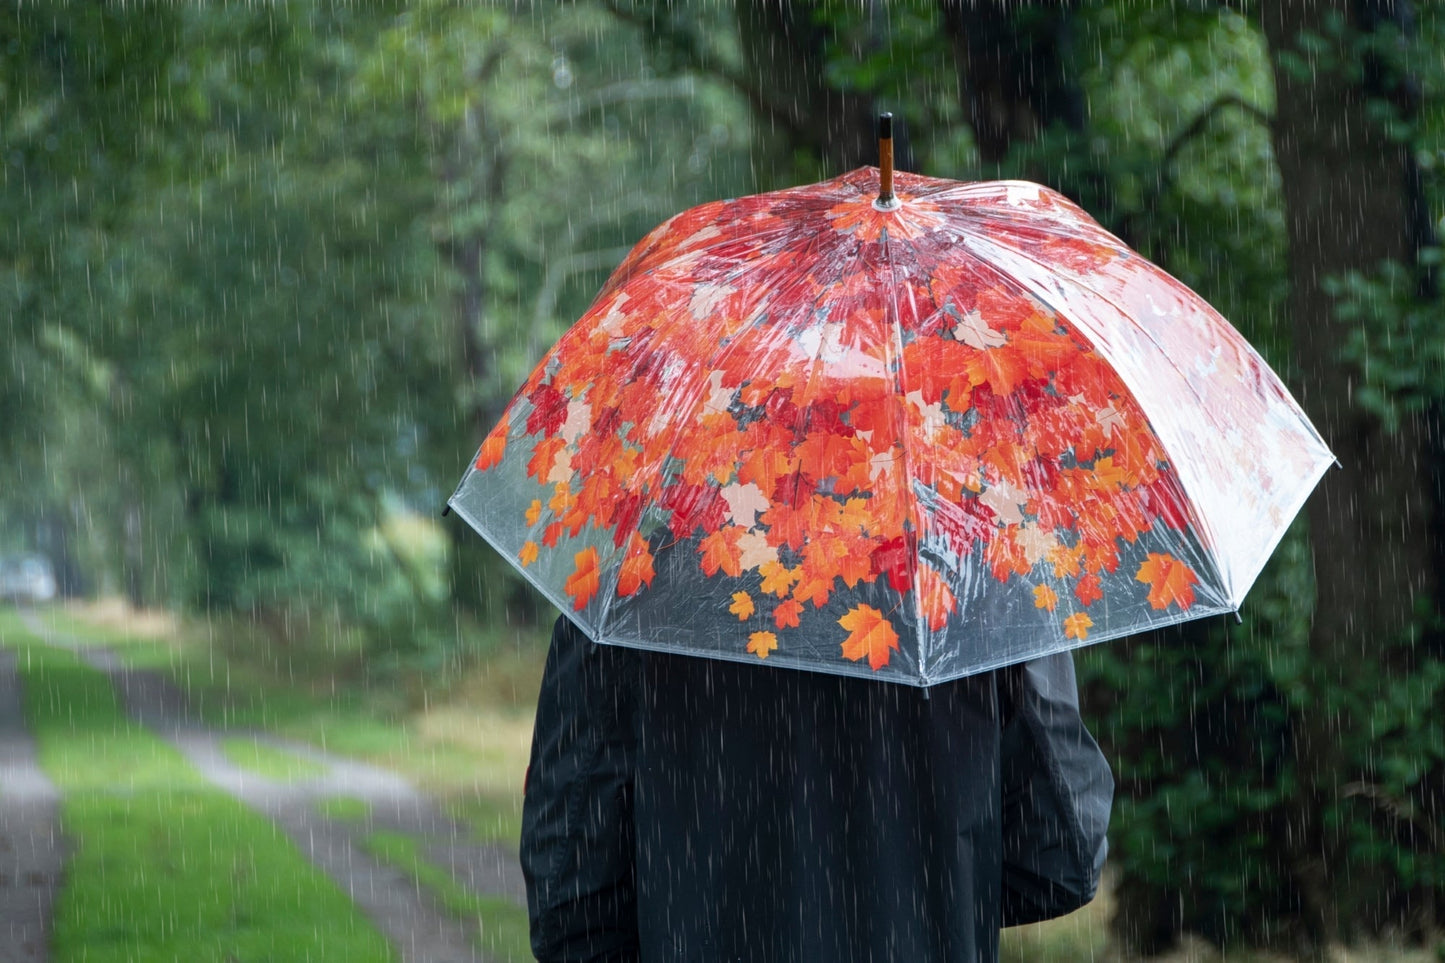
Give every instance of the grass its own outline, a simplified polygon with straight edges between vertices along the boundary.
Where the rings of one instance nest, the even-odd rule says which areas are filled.
[[[283,749],[270,745],[255,738],[233,737],[222,740],[222,751],[232,763],[263,778],[278,782],[287,782],[318,777],[326,773],[326,767],[312,760],[303,758]]]
[[[476,921],[478,946],[491,957],[503,961],[531,961],[527,911],[503,898],[474,895],[458,884],[449,874],[433,865],[425,858],[417,841],[410,836],[391,832],[376,832],[365,838],[364,847],[371,855],[408,873],[452,914],[463,919]]]
[[[477,793],[455,797],[445,808],[452,817],[467,826],[478,841],[500,846],[516,853],[521,833],[522,811],[522,797],[519,791],[513,794],[501,795]]]
[[[350,797],[328,797],[315,803],[313,808],[321,817],[343,822],[360,824],[366,822],[371,816],[372,806],[364,800]]]
[[[1113,909],[1106,884],[1091,903],[1071,914],[1054,920],[1003,930],[1000,941],[1000,963],[1077,963],[1115,959],[1118,954],[1111,946],[1108,921]]]
[[[58,963],[132,963],[136,961],[226,961],[389,963],[396,958],[387,943],[336,885],[318,871],[267,821],[208,785],[177,751],[125,718],[109,680],[68,653],[28,642],[11,617],[0,615],[4,643],[18,649],[27,721],[36,738],[41,765],[64,794],[60,815],[71,851],[64,883],[55,907],[51,958]]]

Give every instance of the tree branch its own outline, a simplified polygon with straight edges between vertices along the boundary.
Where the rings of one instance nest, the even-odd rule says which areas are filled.
[[[1272,123],[1272,116],[1260,108],[1236,95],[1228,94],[1220,97],[1199,113],[1193,120],[1177,133],[1166,149],[1161,160],[1161,168],[1168,168],[1178,154],[1192,139],[1201,134],[1214,117],[1228,107],[1236,107],[1254,118],[1261,124],[1267,127]]]

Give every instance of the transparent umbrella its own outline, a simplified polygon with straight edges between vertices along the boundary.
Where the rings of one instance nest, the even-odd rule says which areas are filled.
[[[1235,609],[1333,457],[1277,377],[1236,331],[1195,293],[1124,245],[1059,193],[1025,181],[964,183],[891,172],[886,149],[882,164],[809,186],[703,205],[674,216],[643,239],[520,389],[448,504],[598,642],[928,685],[1084,644]]]

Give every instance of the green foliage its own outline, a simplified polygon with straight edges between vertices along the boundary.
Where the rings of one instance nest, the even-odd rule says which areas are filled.
[[[1336,299],[1336,317],[1352,324],[1348,339],[1341,347],[1342,359],[1355,365],[1361,376],[1354,397],[1393,430],[1404,416],[1419,413],[1445,400],[1445,299],[1421,293],[1421,272],[1395,262],[1383,262],[1372,273],[1354,272],[1329,280],[1326,288]],[[1440,248],[1430,248],[1421,255],[1421,267],[1429,269],[1441,264]]]
[[[1252,591],[1236,625],[1232,617],[1168,630],[1081,652],[1078,665],[1097,734],[1113,761],[1119,786],[1110,837],[1122,912],[1116,925],[1146,947],[1162,929],[1165,944],[1180,930],[1199,933],[1216,942],[1272,943],[1286,936],[1281,927],[1297,913],[1298,898],[1282,846],[1290,809],[1299,805],[1292,727],[1301,704],[1312,698],[1307,618],[1313,592],[1304,527],[1296,523]]]
[[[470,534],[451,528],[466,552],[437,552],[434,536],[400,520],[435,515],[498,408],[634,241],[664,215],[717,192],[720,172],[738,170],[747,119],[735,101],[697,77],[655,78],[642,65],[642,35],[589,6],[541,19],[508,8],[432,3],[413,6],[248,8],[25,8],[0,28],[0,91],[10,184],[0,203],[13,229],[0,238],[0,341],[12,347],[0,372],[0,524],[5,545],[42,544],[74,579],[133,599],[247,614],[274,626],[353,625],[378,665],[397,660],[443,661],[457,637],[448,604],[456,586],[475,584],[481,618],[501,617],[522,589]]]

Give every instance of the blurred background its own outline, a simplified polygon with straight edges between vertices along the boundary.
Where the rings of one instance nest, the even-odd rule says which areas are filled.
[[[246,725],[398,767],[486,839],[515,848],[518,791],[551,610],[463,524],[439,512],[486,430],[544,349],[576,318],[631,245],[666,216],[699,202],[814,181],[876,160],[871,118],[884,109],[899,117],[899,167],[954,180],[1023,177],[1053,186],[1216,305],[1282,374],[1339,458],[1235,619],[1203,622],[1080,652],[1086,714],[1118,775],[1108,893],[1078,918],[1008,938],[1012,958],[1272,958],[1445,959],[1445,304],[1438,275],[1445,209],[1445,4],[1435,0],[1317,2],[882,0],[577,0],[571,3],[206,5],[55,3],[19,4],[0,18],[0,600],[8,646],[35,645],[38,624],[168,672],[221,725]]]

